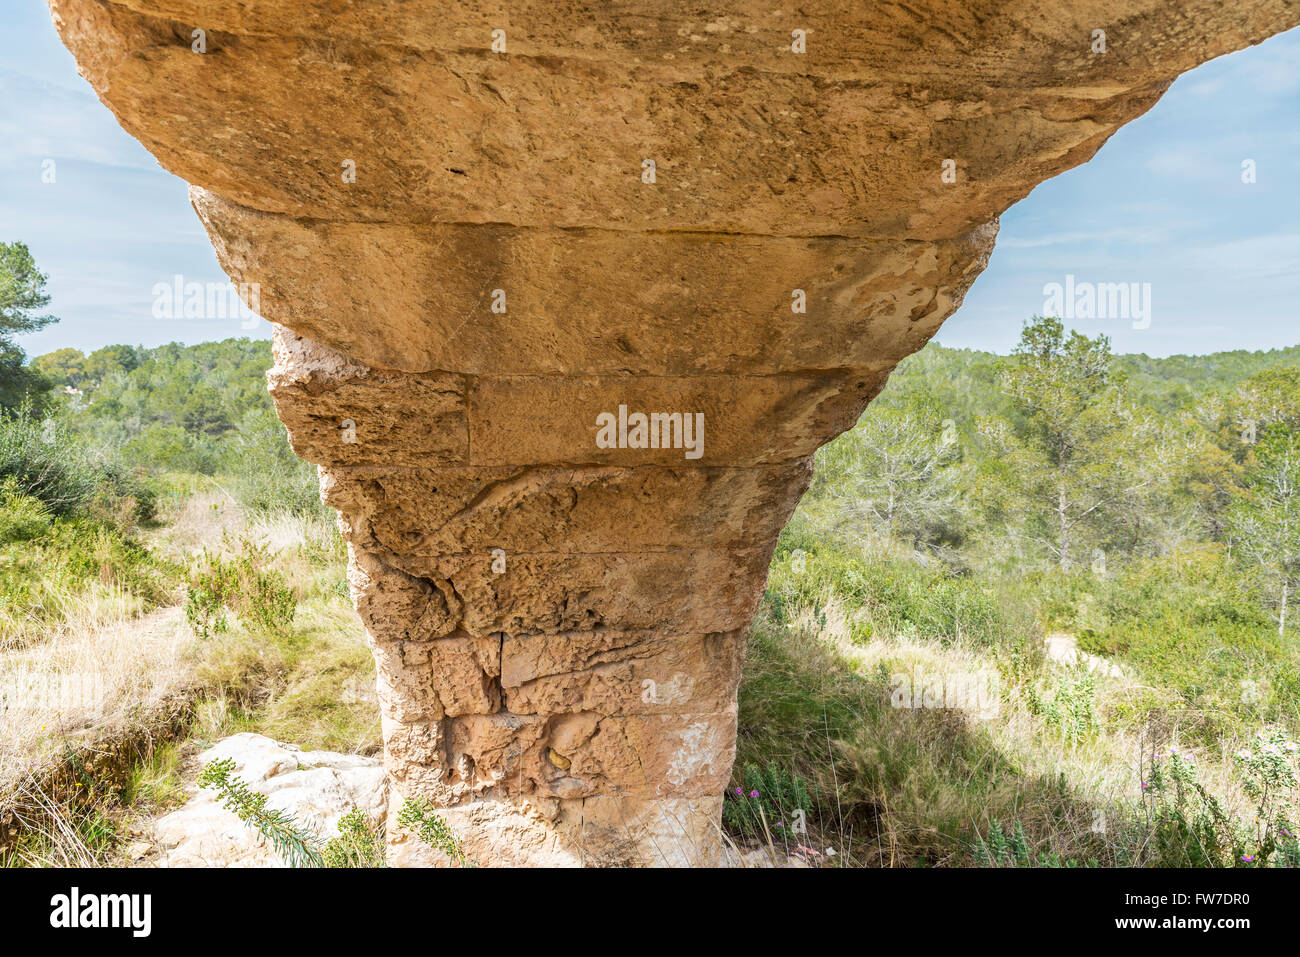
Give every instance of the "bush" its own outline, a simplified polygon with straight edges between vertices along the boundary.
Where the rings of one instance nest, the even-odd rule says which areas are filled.
[[[974,864],[981,867],[1078,867],[1080,862],[1071,859],[1063,862],[1056,854],[1040,854],[1031,848],[1021,823],[1016,821],[1009,834],[1005,834],[1000,821],[995,818],[991,823],[987,837],[977,835],[973,854]],[[1089,859],[1084,866],[1097,867],[1096,859]]]
[[[1196,766],[1191,757],[1174,749],[1166,759],[1154,757],[1143,788],[1146,817],[1137,827],[1137,833],[1142,834],[1149,865],[1165,867],[1216,867],[1228,865],[1239,840],[1232,821],[1220,802],[1196,781]]]
[[[1114,656],[1136,667],[1148,683],[1174,691],[1186,708],[1200,713],[1201,733],[1207,745],[1224,733],[1241,733],[1248,722],[1300,718],[1300,652],[1292,636],[1278,636],[1276,627],[1255,597],[1244,590],[1228,554],[1218,545],[1179,550],[1165,557],[1131,565],[1113,580],[1093,582],[1094,626],[1079,632],[1079,648],[1091,654]]]
[[[1048,697],[1040,696],[1031,684],[1027,688],[1028,706],[1031,713],[1041,716],[1047,726],[1058,732],[1066,743],[1073,746],[1093,737],[1100,730],[1101,722],[1095,707],[1096,677],[1086,669],[1080,668],[1071,673],[1057,676],[1052,694]]]
[[[882,558],[869,561],[842,549],[813,548],[780,549],[770,571],[766,597],[780,618],[792,607],[820,608],[833,596],[861,614],[858,626],[862,640],[875,635],[933,640],[943,643],[964,642],[979,647],[1006,652],[1027,651],[1037,638],[1032,614],[976,578],[954,573],[941,564],[924,565],[905,558]]]
[[[0,482],[0,543],[25,541],[35,538],[49,530],[52,518],[49,508],[39,499],[25,494],[21,491],[15,478],[11,476]]]
[[[82,626],[97,627],[100,614],[140,613],[170,601],[178,570],[158,557],[113,524],[84,517],[57,517],[43,501],[22,492],[13,476],[0,481],[0,645],[22,644],[41,637],[48,627],[75,619]]]
[[[115,584],[145,599],[151,607],[170,600],[178,569],[159,559],[143,545],[106,524],[83,519],[55,522],[48,540],[51,550],[60,556],[71,575],[82,580],[96,580],[105,584]]]
[[[228,630],[227,611],[235,613],[244,625],[252,630],[266,632],[281,632],[288,628],[296,615],[297,597],[281,574],[263,567],[267,561],[266,549],[243,540],[240,555],[226,559],[205,549],[197,567],[190,574],[185,604],[186,617],[196,634],[205,638]]]
[[[1294,822],[1296,796],[1300,786],[1296,763],[1297,746],[1284,731],[1271,724],[1256,732],[1252,744],[1239,750],[1234,759],[1238,785],[1250,800],[1254,813],[1249,820],[1227,812],[1225,804],[1198,781],[1198,769],[1192,757],[1174,748],[1167,757],[1154,757],[1143,786],[1145,815],[1132,825],[1149,866],[1176,867],[1300,867],[1300,842]]]
[[[38,421],[25,408],[14,415],[0,420],[0,480],[11,479],[16,489],[41,501],[56,516],[84,515],[123,527],[152,517],[156,502],[154,491],[122,465],[93,455],[71,435],[59,419],[49,418]]]
[[[121,448],[123,457],[129,461],[151,469],[166,469],[211,475],[218,470],[221,459],[216,443],[206,435],[195,436],[179,426],[161,423],[151,423],[138,434],[126,441]]]
[[[315,467],[297,458],[289,445],[284,427],[270,410],[252,410],[244,418],[237,435],[226,439],[221,471],[230,476],[233,494],[250,513],[287,512],[300,515],[327,513],[320,501],[318,472]]]

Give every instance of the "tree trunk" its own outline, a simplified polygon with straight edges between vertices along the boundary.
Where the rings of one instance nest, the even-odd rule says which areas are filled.
[[[1058,488],[1058,499],[1057,506],[1059,529],[1059,566],[1062,571],[1068,571],[1070,566],[1069,553],[1071,544],[1070,539],[1070,531],[1068,519],[1068,505],[1065,487],[1062,483]]]
[[[1284,582],[1282,587],[1281,602],[1279,621],[1279,636],[1284,636],[1285,632],[1288,603],[1289,601],[1289,583]]]

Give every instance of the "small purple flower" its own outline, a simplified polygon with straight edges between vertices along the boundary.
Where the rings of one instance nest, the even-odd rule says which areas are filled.
[[[1249,864],[1254,862],[1255,857],[1251,855],[1242,855],[1241,858],[1242,861]]]
[[[742,788],[738,787],[735,790],[735,794],[738,796],[743,796],[743,792]]]
[[[759,790],[752,790],[749,794],[750,798],[755,798],[759,797]]]

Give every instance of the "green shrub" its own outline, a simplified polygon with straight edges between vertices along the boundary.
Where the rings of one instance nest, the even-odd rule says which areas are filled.
[[[1198,780],[1198,768],[1192,756],[1176,748],[1164,756],[1153,756],[1143,784],[1143,800],[1139,811],[1124,826],[1121,840],[1132,847],[1132,863],[1162,867],[1300,867],[1300,845],[1295,824],[1296,799],[1300,784],[1297,768],[1297,745],[1285,731],[1271,724],[1256,732],[1250,745],[1239,749],[1232,762],[1237,772],[1237,783],[1253,804],[1253,812],[1248,819],[1227,811],[1227,803],[1209,792]]]
[[[84,618],[87,609],[99,607],[99,600],[107,600],[108,607],[142,612],[172,601],[179,570],[110,523],[79,517],[55,517],[41,501],[17,491],[11,479],[0,485],[0,644],[25,644],[42,636],[49,627],[78,616],[90,626],[95,623]]]
[[[1240,749],[1235,756],[1242,789],[1251,800],[1256,812],[1252,823],[1254,859],[1247,863],[1266,864],[1276,859],[1287,866],[1300,866],[1300,844],[1297,840],[1295,797],[1300,787],[1300,774],[1296,769],[1297,745],[1286,732],[1274,725],[1268,725],[1256,734],[1256,741],[1252,747]]]
[[[52,520],[51,510],[42,501],[21,491],[15,478],[11,476],[0,482],[0,543],[27,541],[35,538],[49,531]]]
[[[1040,696],[1031,684],[1025,688],[1030,712],[1042,716],[1046,725],[1060,734],[1066,743],[1072,746],[1093,737],[1102,726],[1095,705],[1096,680],[1094,674],[1080,667],[1073,672],[1055,677],[1055,686],[1050,697]]]
[[[1271,720],[1300,721],[1300,646],[1292,635],[1280,636],[1258,596],[1253,594],[1226,550],[1215,544],[1175,549],[1165,556],[1132,562],[1106,578],[1083,572],[1066,575],[1043,573],[1027,576],[1018,588],[1022,595],[1040,595],[1046,625],[1075,633],[1081,652],[1117,659],[1139,675],[1144,685],[1160,689],[1169,706],[1181,711],[1180,725],[1203,745],[1214,745],[1224,734],[1241,735],[1248,726]]]
[[[924,566],[912,560],[893,558],[868,560],[842,549],[815,548],[792,548],[779,552],[770,569],[767,598],[778,621],[787,618],[789,609],[798,607],[820,609],[832,596],[853,611],[861,612],[854,624],[854,640],[865,641],[875,634],[944,642],[961,642],[1006,653],[1032,645],[1037,634],[1029,611],[1009,601],[986,583],[969,576],[956,574],[940,563]]]
[[[232,493],[249,512],[288,512],[302,515],[327,513],[320,500],[318,471],[315,467],[297,458],[290,447],[284,427],[270,410],[254,409],[246,414],[236,434],[225,438],[221,472],[229,476]]]
[[[1175,749],[1165,759],[1153,757],[1147,780],[1142,784],[1146,816],[1137,825],[1136,831],[1142,835],[1147,865],[1163,867],[1213,867],[1230,866],[1234,848],[1241,844],[1238,829],[1219,801],[1197,782],[1195,762],[1191,757]]]
[[[221,458],[218,444],[211,436],[195,435],[178,425],[155,422],[144,427],[141,432],[122,443],[121,454],[125,460],[150,469],[165,469],[211,475],[220,468]]]
[[[297,597],[282,575],[264,567],[268,560],[266,549],[243,540],[239,554],[227,559],[205,549],[201,558],[189,576],[185,604],[186,617],[196,634],[205,638],[228,630],[227,610],[237,615],[246,628],[263,632],[282,632],[292,624],[297,609]]]
[[[463,867],[469,866],[470,862],[465,854],[460,841],[443,818],[437,814],[433,805],[426,798],[405,799],[399,812],[398,824],[412,831],[426,845],[442,852],[457,865]]]
[[[1300,715],[1300,649],[1293,636],[1281,636],[1259,600],[1245,589],[1227,552],[1218,546],[1203,546],[1130,567],[1106,594],[1103,604],[1108,626],[1089,643],[1134,665],[1149,682],[1169,688],[1181,696],[1187,706],[1214,717],[1206,728],[1207,742],[1221,732],[1240,734],[1246,725],[1279,718],[1294,722]]]
[[[171,600],[177,569],[157,557],[138,541],[124,534],[111,525],[86,519],[75,519],[56,522],[48,539],[52,550],[60,555],[70,574],[76,578],[115,584],[145,599],[150,606],[158,606]]]
[[[0,480],[12,479],[18,491],[42,501],[55,516],[81,515],[113,523],[121,527],[152,517],[156,502],[154,491],[123,465],[93,454],[68,429],[64,421],[55,417],[38,421],[24,408],[12,416],[0,419]]]
[[[386,865],[383,828],[358,808],[353,808],[341,817],[338,823],[339,835],[326,842],[321,852],[323,866],[331,868],[377,868]]]
[[[1074,860],[1063,861],[1055,854],[1040,854],[1030,846],[1022,825],[1019,821],[1015,822],[1010,834],[1004,834],[1001,822],[995,818],[991,823],[987,836],[983,837],[977,834],[973,852],[974,864],[981,867],[1078,867],[1080,862]],[[1096,867],[1097,861],[1090,858],[1083,866]]]

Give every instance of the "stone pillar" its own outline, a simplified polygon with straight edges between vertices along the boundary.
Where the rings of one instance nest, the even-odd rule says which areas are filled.
[[[566,301],[539,314],[529,305],[555,281],[529,272],[502,278],[508,311],[490,313],[490,290],[437,285],[443,296],[483,302],[478,316],[459,311],[467,349],[500,351],[470,372],[405,373],[373,367],[282,328],[275,333],[271,393],[298,455],[321,465],[323,498],[337,510],[350,550],[350,581],[378,666],[389,769],[398,795],[430,797],[480,861],[527,864],[716,864],[720,859],[718,820],[734,752],[737,690],[746,637],[777,536],[810,481],[812,451],[851,424],[883,383],[888,363],[868,361],[886,348],[844,331],[828,304],[858,296],[858,309],[885,317],[898,313],[897,279],[911,273],[914,302],[904,320],[927,329],[954,307],[965,282],[991,246],[992,230],[944,244],[840,242],[757,243],[742,257],[727,239],[662,239],[640,255],[679,284],[658,325],[695,333],[684,342],[666,335],[656,344],[640,315],[627,314],[646,272],[600,274],[625,238],[590,240],[560,268]],[[338,246],[307,232],[275,247],[313,250],[295,272],[295,299],[340,270]],[[808,328],[790,295],[799,287],[822,319],[821,367],[784,372],[782,353],[805,348],[789,331]],[[248,235],[234,224],[247,214],[197,194],[195,204],[217,237]],[[540,342],[554,336],[545,315],[590,316],[588,328],[573,333],[564,364]],[[656,373],[619,371],[632,341],[641,356],[658,352]],[[394,833],[393,860],[434,856],[403,834]],[[725,371],[734,349],[769,367],[762,375]],[[454,267],[474,277],[494,272],[459,261]],[[720,288],[726,301],[696,309]],[[870,277],[891,277],[872,297]]]
[[[223,267],[277,326],[271,390],[296,452],[321,466],[322,495],[337,511],[350,548],[350,584],[377,661],[389,770],[398,795],[429,797],[482,864],[709,864],[719,861],[718,814],[732,762],[744,641],[777,536],[808,482],[812,452],[852,424],[898,361],[928,341],[987,262],[999,214],[1042,180],[1087,160],[1120,125],[1147,110],[1179,72],[1296,24],[1300,13],[1288,0],[1133,0],[1102,6],[1059,0],[816,4],[817,13],[739,0],[707,9],[673,0],[589,6],[530,0],[446,4],[425,0],[49,0],[57,28],[98,95],[167,168],[185,179]],[[429,861],[408,835],[393,834],[395,863]]]

